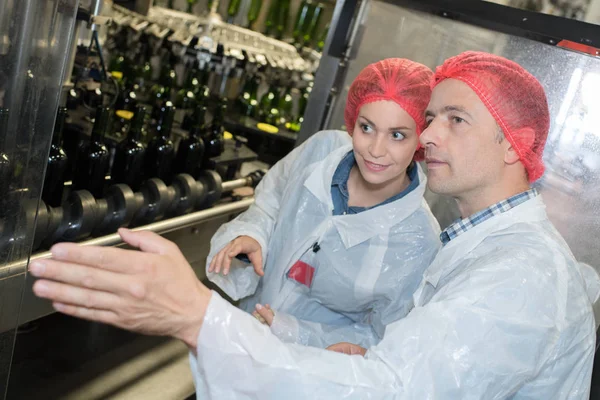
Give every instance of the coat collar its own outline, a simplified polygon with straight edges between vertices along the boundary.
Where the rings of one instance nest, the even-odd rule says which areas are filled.
[[[416,164],[419,181],[419,186],[414,190],[399,200],[355,214],[350,215],[334,216],[333,222],[346,248],[350,248],[366,241],[379,234],[387,233],[392,226],[396,225],[411,215],[419,208],[426,205],[423,197],[427,180],[421,166]],[[331,195],[332,178],[338,165],[346,154],[353,149],[350,144],[337,149],[316,165],[304,182],[304,186],[322,203],[332,212],[334,207]]]

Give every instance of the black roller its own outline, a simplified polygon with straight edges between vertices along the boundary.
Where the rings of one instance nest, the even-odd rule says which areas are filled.
[[[167,187],[163,181],[157,178],[153,178],[145,181],[141,188],[141,193],[143,197],[143,204],[136,212],[133,219],[133,225],[139,225],[146,224],[162,218],[167,210],[170,202],[169,200],[171,196]]]
[[[205,209],[210,207],[220,199],[222,194],[222,180],[220,176],[217,172],[210,170],[205,170],[201,175],[199,181],[201,183],[202,187],[201,195],[198,200],[197,205],[197,209]]]
[[[71,241],[78,241],[90,235],[94,227],[98,212],[98,206],[95,199],[89,191],[85,190],[80,190],[71,193],[62,207],[64,215],[64,222],[67,226],[61,238],[62,240]]]
[[[136,210],[137,203],[135,194],[129,186],[124,184],[118,184],[110,187],[107,191],[104,199],[97,200],[98,206],[97,221],[96,226],[93,231],[93,236],[98,236],[116,232],[121,227],[129,225],[133,218]]]
[[[174,190],[174,199],[171,204],[167,213],[168,216],[180,216],[193,210],[201,194],[201,186],[191,175],[185,174],[178,174],[173,181],[172,187]]]

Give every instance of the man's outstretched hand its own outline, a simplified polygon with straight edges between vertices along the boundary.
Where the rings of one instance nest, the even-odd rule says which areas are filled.
[[[154,335],[171,336],[181,340],[195,350],[198,335],[212,294],[197,278],[191,267],[175,244],[151,232],[135,232],[121,228],[118,233],[126,243],[141,250],[127,250],[108,247],[81,246],[70,243],[63,243],[52,246],[52,259],[33,261],[29,267],[30,273],[40,279],[34,283],[33,290],[37,296],[51,300],[56,310],[68,315],[109,324],[135,332]]]

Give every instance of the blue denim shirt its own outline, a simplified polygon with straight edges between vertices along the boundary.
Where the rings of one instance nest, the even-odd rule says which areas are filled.
[[[408,176],[411,182],[405,190],[398,194],[389,198],[381,203],[371,207],[348,207],[349,193],[347,183],[351,170],[355,163],[355,158],[352,150],[342,159],[333,176],[331,188],[331,192],[334,208],[333,215],[354,214],[383,205],[390,203],[403,197],[419,186],[419,180],[417,170],[413,162],[408,169]]]

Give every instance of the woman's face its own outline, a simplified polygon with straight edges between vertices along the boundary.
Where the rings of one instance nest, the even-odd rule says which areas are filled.
[[[360,172],[364,180],[373,185],[379,186],[396,183],[405,179],[406,171],[412,160],[419,142],[415,121],[406,111],[393,101],[383,100],[366,104],[361,107],[352,135],[354,155]]]

